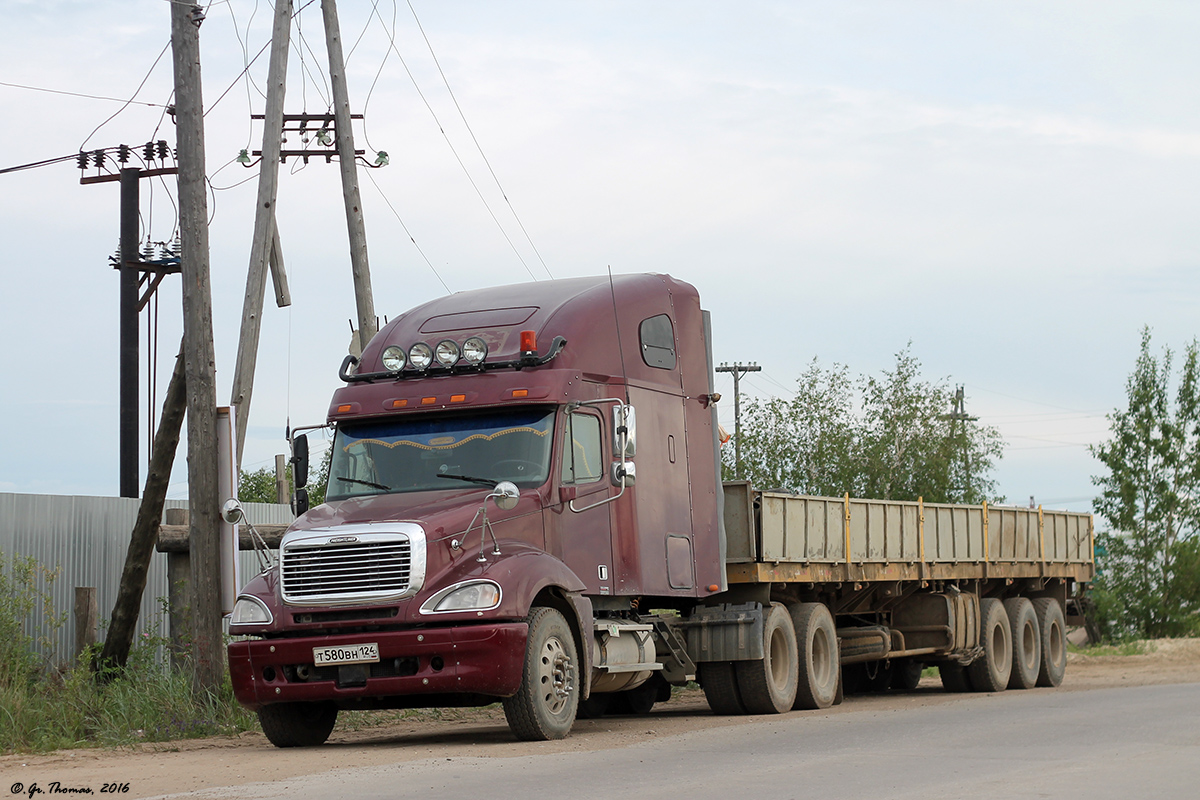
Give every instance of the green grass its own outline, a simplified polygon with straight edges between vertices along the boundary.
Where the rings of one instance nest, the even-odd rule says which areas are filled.
[[[35,752],[78,747],[127,745],[238,732],[258,727],[256,717],[236,704],[229,683],[214,697],[194,698],[190,675],[170,668],[162,659],[164,640],[147,634],[132,648],[126,668],[103,682],[97,682],[90,664],[95,652],[85,653],[76,667],[55,667],[55,659],[38,654],[52,652],[51,645],[66,619],[52,608],[51,589],[59,571],[48,570],[31,559],[14,558],[9,569],[0,553],[0,753]],[[45,621],[36,629],[31,620],[37,617]]]
[[[1090,657],[1109,656],[1129,656],[1150,654],[1156,650],[1156,646],[1150,642],[1139,640],[1130,641],[1111,644],[1098,644],[1080,648],[1068,642],[1068,651]]]

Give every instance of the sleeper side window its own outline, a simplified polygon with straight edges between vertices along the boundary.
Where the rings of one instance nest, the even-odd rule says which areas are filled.
[[[599,417],[588,413],[572,413],[567,416],[566,438],[563,454],[561,480],[562,484],[578,484],[595,482],[603,477],[603,459],[601,421]]]
[[[676,352],[671,319],[666,313],[645,319],[639,327],[642,358],[648,366],[661,369],[674,369],[676,362]]]

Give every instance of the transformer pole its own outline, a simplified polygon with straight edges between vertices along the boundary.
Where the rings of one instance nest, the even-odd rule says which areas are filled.
[[[139,185],[141,170],[137,167],[122,167],[120,171],[120,232],[119,357],[119,492],[121,497],[136,499],[139,495],[138,411],[139,393],[139,248]]]
[[[741,428],[740,423],[740,377],[749,372],[758,372],[762,370],[760,366],[753,362],[749,364],[736,363],[732,365],[725,363],[715,369],[715,372],[732,373],[734,382],[735,428],[734,438],[735,448],[735,479],[742,480],[742,469],[740,451]]]

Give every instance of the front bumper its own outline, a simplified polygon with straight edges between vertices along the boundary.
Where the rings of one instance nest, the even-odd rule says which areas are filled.
[[[229,665],[235,698],[250,710],[275,702],[353,701],[365,698],[427,694],[480,694],[506,698],[517,692],[521,682],[528,628],[525,622],[479,625],[231,642],[228,648]],[[313,648],[377,642],[381,659],[377,664],[317,667],[313,665]]]

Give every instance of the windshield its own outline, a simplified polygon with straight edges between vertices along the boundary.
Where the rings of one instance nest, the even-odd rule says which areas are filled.
[[[524,488],[542,485],[548,478],[554,414],[553,410],[522,409],[480,414],[430,418],[423,417],[339,426],[334,439],[327,496],[329,500],[387,493],[461,489],[472,483],[489,486],[506,479]]]

